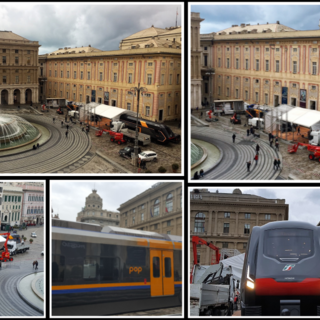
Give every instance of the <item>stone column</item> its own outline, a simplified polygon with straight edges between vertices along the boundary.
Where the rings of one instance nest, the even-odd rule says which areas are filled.
[[[218,229],[218,222],[217,224],[218,220],[218,211],[216,211],[215,214],[215,220],[214,233],[217,234],[218,232],[217,227]]]
[[[260,225],[259,224],[259,212],[257,212],[256,215],[256,226]]]
[[[25,91],[27,91],[23,88],[21,88],[20,91],[20,104],[25,104],[26,103],[25,100]]]
[[[8,91],[8,105],[13,105],[14,103],[13,92],[15,91],[12,89],[7,89]]]
[[[210,211],[212,212],[209,212],[209,220],[207,230],[207,234],[210,235],[212,234],[212,216],[214,211]]]
[[[238,228],[238,222],[239,216],[239,212],[235,212],[236,214],[236,230],[235,234],[238,235],[239,235]]]

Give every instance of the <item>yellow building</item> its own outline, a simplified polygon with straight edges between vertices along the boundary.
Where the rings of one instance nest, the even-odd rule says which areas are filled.
[[[50,54],[39,56],[45,63],[45,71],[47,78],[45,91],[48,98],[62,98],[81,103],[98,102],[134,111],[137,111],[137,96],[129,89],[137,86],[146,87],[147,91],[140,99],[139,112],[142,118],[159,122],[181,118],[181,52],[180,43],[172,40],[155,39],[150,36],[139,40],[135,45],[130,44],[130,49],[126,49],[111,51],[103,51],[91,47],[73,48],[62,48]],[[122,45],[130,43],[124,39]]]
[[[4,105],[23,104],[32,102],[37,103],[38,101],[38,49],[40,46],[38,41],[31,41],[16,34],[11,31],[0,31],[0,51],[1,55],[0,59],[0,105]]]
[[[319,110],[319,70],[320,30],[297,31],[282,24],[278,21],[272,24],[252,25],[247,24],[235,25],[219,32],[201,35],[202,56],[201,65],[204,79],[202,91],[203,95],[203,102],[210,99],[210,90],[212,90],[214,99],[242,99],[249,103],[264,104],[275,107],[281,104],[285,104]],[[214,68],[215,73],[211,83],[209,78],[204,76],[210,68]]]

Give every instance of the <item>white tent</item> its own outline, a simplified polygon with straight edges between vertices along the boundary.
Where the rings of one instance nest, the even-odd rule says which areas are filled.
[[[307,109],[299,107],[295,107],[286,114],[288,115],[282,115],[282,116],[281,120],[290,122],[306,127],[311,127],[320,121],[320,113],[319,111]]]
[[[136,112],[116,107],[103,104],[102,104],[95,107],[93,111],[92,109],[91,112],[102,117],[103,117],[114,120],[114,121],[118,121],[121,114],[125,113],[130,115],[136,117]]]
[[[244,253],[237,255],[220,261],[224,266],[225,267],[232,266],[232,268],[233,274],[236,279],[241,281],[242,272],[244,261],[245,253]]]

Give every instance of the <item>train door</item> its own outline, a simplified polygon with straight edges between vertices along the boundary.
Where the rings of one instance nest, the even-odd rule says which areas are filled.
[[[172,251],[152,249],[150,251],[150,268],[151,296],[157,296],[174,295],[174,289],[173,266],[173,253]]]

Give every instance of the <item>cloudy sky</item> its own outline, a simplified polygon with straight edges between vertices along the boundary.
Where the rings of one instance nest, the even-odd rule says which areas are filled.
[[[29,40],[38,41],[41,46],[39,49],[39,54],[49,53],[63,47],[78,47],[91,45],[93,47],[107,51],[119,49],[119,42],[123,39],[135,33],[152,26],[163,28],[175,25],[177,7],[178,9],[177,25],[181,25],[181,6],[171,3],[160,5],[149,5],[143,4],[139,5],[119,4],[110,5],[99,3],[52,3],[47,4],[27,3],[6,3],[2,2],[0,5],[0,30],[4,30],[11,31]]]
[[[289,205],[289,220],[296,221],[304,221],[316,225],[320,222],[320,187],[316,188],[298,187],[297,188],[293,187],[288,188],[282,187],[263,187],[259,188],[255,187],[239,187],[243,194],[251,194],[256,195],[270,199],[285,199],[285,203]],[[221,193],[232,193],[236,187],[230,188],[226,188],[218,187],[216,188],[208,188],[210,192],[216,192],[217,189]],[[199,187],[199,189],[206,187]]]
[[[90,180],[83,181],[75,180],[55,180],[50,182],[51,186],[51,190],[50,194],[51,198],[51,208],[53,208],[54,214],[60,213],[59,214],[60,219],[76,221],[77,213],[80,212],[85,205],[85,200],[88,195],[91,194],[93,189],[96,189],[98,194],[103,200],[103,209],[114,211],[117,211],[121,204],[143,192],[159,181],[152,180],[142,181],[144,180],[116,181],[107,180],[105,181],[100,180],[96,181]]]
[[[278,5],[275,3],[268,5],[250,4],[242,5],[236,5],[233,3],[227,5],[225,3],[220,5],[216,4],[212,5],[191,5],[191,12],[200,12],[200,17],[206,19],[201,24],[201,33],[207,33],[216,32],[230,27],[235,24],[239,25],[242,23],[254,25],[258,24],[275,23],[278,21],[282,24],[297,30],[319,30],[320,5],[306,5],[282,4]]]

